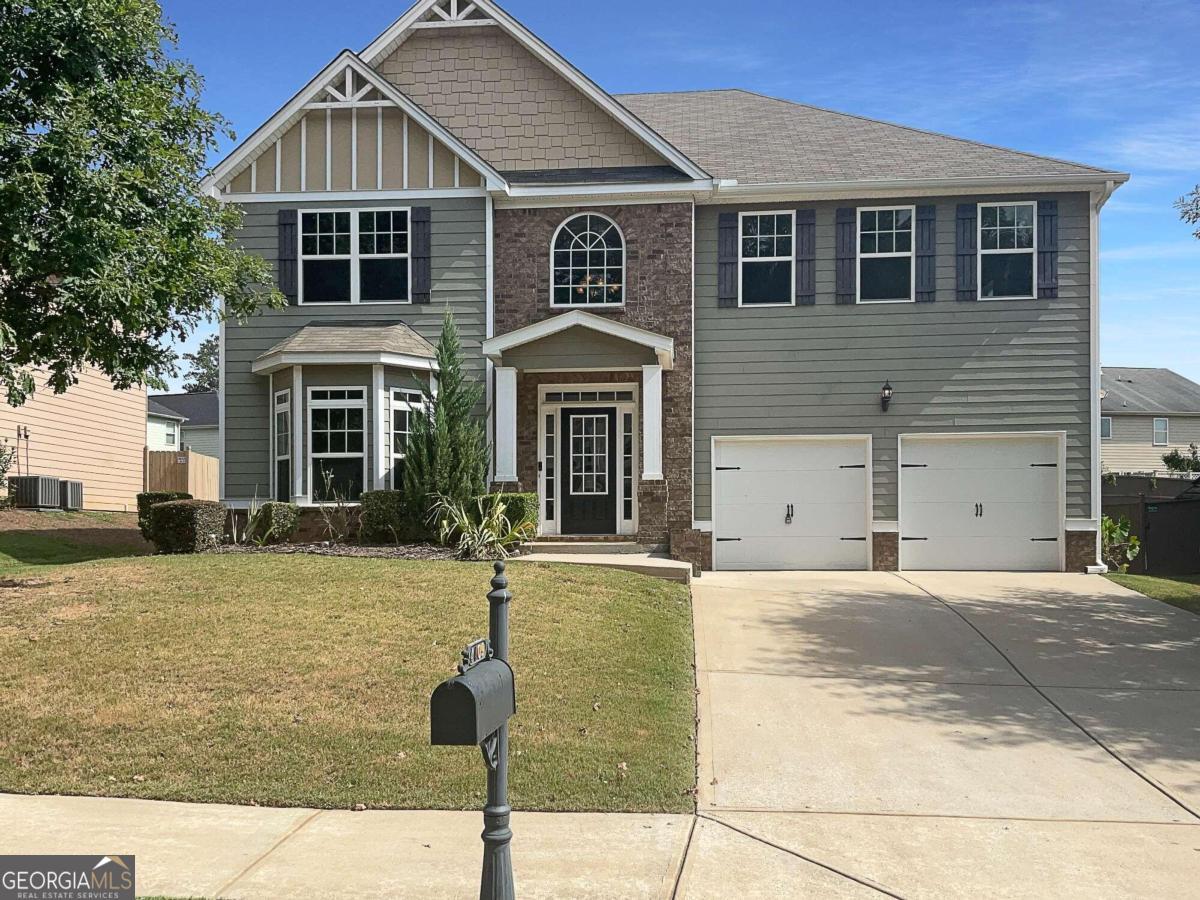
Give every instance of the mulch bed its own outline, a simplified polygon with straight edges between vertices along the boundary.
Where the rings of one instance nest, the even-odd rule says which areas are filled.
[[[259,553],[290,555],[312,555],[334,557],[378,558],[404,560],[451,560],[456,558],[452,549],[432,544],[414,544],[369,546],[339,543],[318,542],[259,546],[250,544],[234,545],[224,545],[210,552],[220,554]]]

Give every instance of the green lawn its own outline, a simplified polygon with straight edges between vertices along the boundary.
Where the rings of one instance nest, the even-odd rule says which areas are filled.
[[[461,645],[486,632],[489,565],[256,555],[125,558],[29,570],[30,551],[4,552],[27,567],[0,591],[0,790],[321,807],[478,808],[484,797],[484,769],[477,749],[429,747],[428,699],[434,685],[451,673]],[[522,562],[512,566],[512,660],[518,679],[518,713],[512,724],[511,799],[520,809],[690,811],[695,777],[693,656],[688,591],[682,586],[623,572]]]
[[[1144,575],[1122,575],[1115,574],[1107,576],[1114,582],[1153,598],[1196,614],[1200,615],[1200,575],[1189,576],[1160,577]]]
[[[98,559],[145,554],[153,550],[136,529],[136,514],[127,513],[0,510],[0,578],[44,566],[74,563]]]

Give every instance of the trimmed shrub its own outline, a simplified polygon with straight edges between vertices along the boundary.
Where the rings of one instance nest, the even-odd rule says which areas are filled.
[[[157,503],[150,507],[148,517],[149,538],[161,553],[193,553],[200,550],[213,549],[221,543],[224,534],[227,512],[226,507],[218,502],[187,499]]]
[[[149,519],[149,512],[152,506],[167,502],[192,499],[192,495],[185,492],[158,491],[138,493],[137,498],[138,525],[144,538],[152,541]]]
[[[261,505],[250,525],[249,534],[250,539],[263,544],[287,543],[295,536],[300,524],[300,509],[298,505],[285,502],[270,501]]]
[[[364,543],[391,543],[408,536],[413,530],[407,511],[404,492],[395,490],[364,491],[360,499],[360,525],[359,538]]]
[[[479,499],[483,501],[484,508],[489,508],[497,499],[505,504],[505,516],[514,527],[527,523],[531,525],[536,529],[539,522],[539,502],[537,493],[501,493],[485,495]]]

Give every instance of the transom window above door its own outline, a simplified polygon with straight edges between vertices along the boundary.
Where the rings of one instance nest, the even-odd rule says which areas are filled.
[[[330,303],[406,303],[410,301],[409,282],[409,213],[407,209],[391,210],[307,211],[300,214],[300,257],[299,302],[303,304]]]
[[[625,299],[625,244],[623,236],[615,222],[600,214],[586,213],[572,216],[560,226],[552,242],[552,306],[622,306]]]
[[[858,302],[863,303],[886,302],[908,302],[914,300],[913,232],[914,207],[903,207],[858,209],[859,291]]]
[[[742,213],[740,217],[740,260],[739,269],[741,305],[790,305],[794,303],[795,290],[794,267],[794,212]]]
[[[1035,298],[1036,204],[1032,202],[981,204],[979,208],[979,282],[981,299],[1030,299]]]

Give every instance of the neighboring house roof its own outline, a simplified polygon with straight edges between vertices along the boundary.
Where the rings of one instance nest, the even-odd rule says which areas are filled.
[[[1162,368],[1132,368],[1104,367],[1102,371],[1102,412],[1109,414],[1200,414],[1200,385],[1168,369]]]
[[[188,427],[205,427],[218,425],[219,417],[219,400],[217,392],[199,392],[162,395],[153,395],[149,400],[158,406],[176,414],[186,420]]]
[[[186,421],[186,417],[170,409],[158,402],[152,397],[147,397],[147,417],[166,419],[181,422]]]
[[[388,364],[436,370],[436,348],[404,322],[382,324],[373,322],[361,323],[349,321],[317,321],[304,326],[256,358],[252,370],[261,374],[291,365],[309,363]]]
[[[615,98],[716,178],[735,179],[741,184],[810,183],[1026,177],[1081,176],[1126,178],[1123,174],[1065,161],[1011,150],[775,98],[743,90],[618,94]]]

